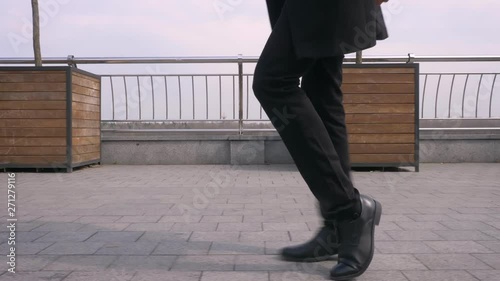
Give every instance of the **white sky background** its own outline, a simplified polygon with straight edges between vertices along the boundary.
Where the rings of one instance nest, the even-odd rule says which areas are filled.
[[[265,0],[79,0],[40,0],[42,55],[46,57],[65,57],[70,54],[80,57],[135,57],[218,56],[235,56],[240,53],[246,56],[258,56],[271,32]],[[460,1],[454,0],[391,0],[383,6],[391,38],[380,42],[376,47],[364,52],[365,55],[405,55],[412,52],[418,55],[500,55],[500,0],[488,0]],[[31,0],[0,0],[0,57],[32,57],[31,26]],[[119,66],[81,66],[81,68],[100,74],[109,73],[198,73],[213,72],[234,73],[236,67],[207,65],[188,66],[184,65],[147,67],[143,65]],[[485,72],[500,72],[500,63],[464,64],[424,64],[421,69],[426,72],[443,71]],[[246,73],[251,73],[253,67],[246,67]]]

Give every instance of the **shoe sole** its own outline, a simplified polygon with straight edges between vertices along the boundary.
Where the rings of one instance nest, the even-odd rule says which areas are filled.
[[[343,281],[350,280],[357,277],[361,276],[368,268],[371,263],[372,259],[373,259],[375,246],[374,244],[375,238],[374,240],[375,232],[375,226],[377,226],[380,224],[382,212],[382,204],[377,201],[373,199],[375,203],[375,211],[374,218],[372,226],[372,245],[370,255],[370,257],[366,266],[361,270],[355,274],[335,278],[331,277],[331,280],[338,281]]]

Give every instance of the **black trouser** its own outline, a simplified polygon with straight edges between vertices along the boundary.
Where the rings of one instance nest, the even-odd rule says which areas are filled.
[[[343,56],[319,58],[297,58],[294,50],[286,13],[282,13],[271,34],[261,55],[255,70],[253,86],[254,93],[283,140],[301,174],[312,192],[319,202],[322,215],[327,220],[348,218],[359,211],[359,193],[353,186],[350,176],[350,166],[347,133],[345,123],[345,115],[341,92]],[[302,84],[299,88],[299,80],[302,76]]]

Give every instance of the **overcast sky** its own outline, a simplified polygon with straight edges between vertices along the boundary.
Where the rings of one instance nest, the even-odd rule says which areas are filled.
[[[70,0],[40,0],[42,28],[42,50],[45,57],[73,55],[80,56],[204,56],[244,54],[250,56],[258,56],[270,32],[270,27],[264,0],[88,0],[84,1]],[[410,52],[420,55],[477,55],[498,54],[500,49],[500,16],[500,0],[457,1],[453,0],[392,0],[383,7],[392,37],[366,53],[381,55],[403,55]],[[33,56],[30,36],[31,0],[0,0],[0,57]]]

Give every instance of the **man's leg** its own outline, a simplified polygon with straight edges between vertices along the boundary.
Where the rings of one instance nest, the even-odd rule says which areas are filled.
[[[279,133],[304,179],[324,210],[323,214],[327,215],[326,220],[347,219],[360,212],[359,199],[350,179],[342,166],[341,161],[330,138],[328,131],[320,116],[306,93],[299,86],[299,78],[305,74],[314,64],[316,60],[312,59],[298,59],[295,55],[287,18],[284,11],[277,22],[260,58],[255,71],[253,88],[256,96],[260,103]]]

